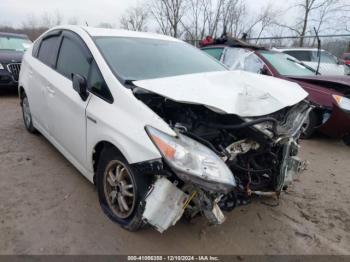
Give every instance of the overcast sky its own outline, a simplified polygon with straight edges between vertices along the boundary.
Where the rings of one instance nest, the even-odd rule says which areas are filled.
[[[27,17],[33,14],[39,17],[45,12],[50,14],[58,12],[63,16],[66,22],[69,18],[76,17],[83,24],[86,20],[91,26],[106,22],[118,26],[120,18],[125,10],[130,6],[134,6],[138,3],[141,3],[147,0],[0,0],[0,25],[5,25],[20,26]],[[270,1],[275,5],[279,5],[282,1],[262,0],[246,0],[249,4],[250,7],[258,10]],[[286,0],[283,3],[287,2],[291,0]]]

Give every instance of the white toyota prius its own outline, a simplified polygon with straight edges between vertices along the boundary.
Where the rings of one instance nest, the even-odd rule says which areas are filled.
[[[221,224],[225,218],[222,211],[230,211],[254,195],[277,196],[283,192],[303,168],[304,162],[298,158],[298,137],[311,106],[304,100],[308,94],[296,84],[275,78],[240,71],[230,72],[223,65],[196,48],[179,40],[161,35],[127,31],[74,26],[52,28],[38,38],[24,56],[19,79],[19,90],[25,127],[30,133],[41,133],[89,180],[96,185],[101,206],[107,216],[128,230],[135,230],[148,223],[162,233],[184,216],[190,220],[201,214],[213,224]]]

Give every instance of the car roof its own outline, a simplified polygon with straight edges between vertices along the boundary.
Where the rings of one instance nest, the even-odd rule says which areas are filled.
[[[4,32],[0,32],[0,36],[11,37],[21,38],[25,39],[29,39],[27,35],[23,34],[13,33]]]
[[[299,47],[301,48],[274,48],[275,50],[280,51],[318,51],[318,49],[316,48],[305,48]],[[322,49],[321,49],[321,51],[326,51]]]
[[[149,39],[153,39],[170,41],[177,42],[182,42],[182,41],[172,37],[159,34],[144,32],[139,32],[120,29],[115,29],[101,28],[85,26],[73,26],[69,25],[67,26],[61,26],[55,27],[49,30],[49,31],[56,30],[71,30],[75,32],[81,32],[81,30],[83,30],[88,33],[91,37],[131,37]]]

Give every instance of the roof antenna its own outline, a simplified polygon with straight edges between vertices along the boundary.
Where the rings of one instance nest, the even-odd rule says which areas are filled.
[[[87,21],[85,21],[86,26],[88,27],[89,26]]]
[[[321,41],[317,31],[315,27],[314,28],[314,29],[317,40],[318,45],[317,48],[318,63],[316,71],[316,75],[319,75],[320,74],[319,71],[321,59]]]

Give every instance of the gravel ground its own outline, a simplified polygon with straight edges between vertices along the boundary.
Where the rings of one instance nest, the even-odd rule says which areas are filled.
[[[237,208],[227,215],[227,220],[223,225],[215,227],[208,226],[205,219],[199,218],[190,224],[181,221],[162,235],[150,228],[134,233],[127,232],[109,220],[100,209],[95,188],[42,136],[27,134],[22,123],[19,102],[15,94],[2,93],[0,100],[0,254],[183,254],[350,254],[350,167],[349,163],[350,149],[338,141],[320,137],[313,140],[302,142],[302,156],[310,162],[308,169],[296,183],[281,198],[278,206],[273,207],[271,200],[258,199],[250,205]]]

